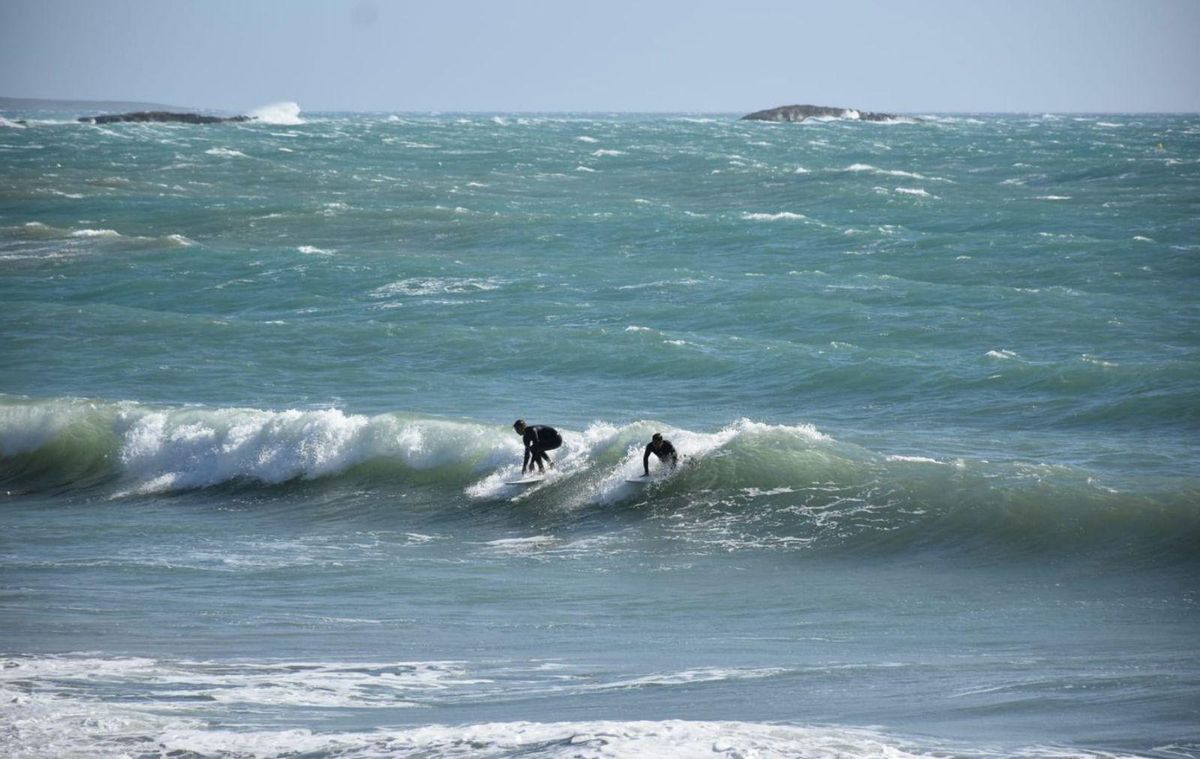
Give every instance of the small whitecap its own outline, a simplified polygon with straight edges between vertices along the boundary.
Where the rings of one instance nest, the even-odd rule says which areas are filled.
[[[116,231],[111,229],[82,229],[71,232],[70,236],[78,238],[116,238],[123,236]]]
[[[891,462],[918,463],[925,463],[943,465],[945,463],[935,459],[921,456],[901,455],[890,455],[886,456],[886,461]]]
[[[763,221],[800,220],[808,220],[805,215],[786,211],[777,213],[742,213],[741,218],[748,221]]]

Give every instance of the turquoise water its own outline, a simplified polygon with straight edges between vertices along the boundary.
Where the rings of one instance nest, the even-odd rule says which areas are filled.
[[[768,125],[715,116],[283,114],[276,124],[83,126],[49,114],[6,114],[0,130],[0,692],[0,745],[12,756],[1133,756],[1200,757],[1200,445],[1200,117],[1159,115],[936,116],[885,124],[834,121]],[[524,492],[507,485],[521,465],[514,418],[557,426],[566,440],[549,481]],[[681,471],[646,488],[629,485],[652,432],[662,431],[686,458]]]

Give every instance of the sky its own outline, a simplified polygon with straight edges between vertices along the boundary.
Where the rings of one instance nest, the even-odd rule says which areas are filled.
[[[649,112],[740,113],[787,104],[804,103],[903,113],[964,112],[1200,112],[1200,0],[738,0],[720,3],[703,0],[558,0],[0,0],[0,96],[141,101],[237,112],[280,101],[297,102],[304,111]]]

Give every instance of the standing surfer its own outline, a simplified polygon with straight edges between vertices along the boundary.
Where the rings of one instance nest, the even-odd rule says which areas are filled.
[[[672,470],[678,465],[678,456],[674,446],[659,433],[654,433],[651,442],[647,444],[643,455],[644,477],[649,477],[649,458],[652,453],[657,456],[661,464],[668,463]]]
[[[552,427],[544,425],[527,425],[524,420],[519,419],[512,425],[515,431],[522,436],[525,448],[522,469],[523,476],[527,470],[532,471],[532,464],[536,463],[540,474],[544,474],[543,460],[553,468],[553,463],[545,451],[559,448],[563,442],[559,433]]]

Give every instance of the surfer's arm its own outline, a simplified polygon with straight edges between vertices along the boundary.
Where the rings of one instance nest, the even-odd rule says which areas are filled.
[[[649,476],[649,467],[648,463],[652,450],[652,445],[648,444],[645,449],[643,457],[644,476]]]

